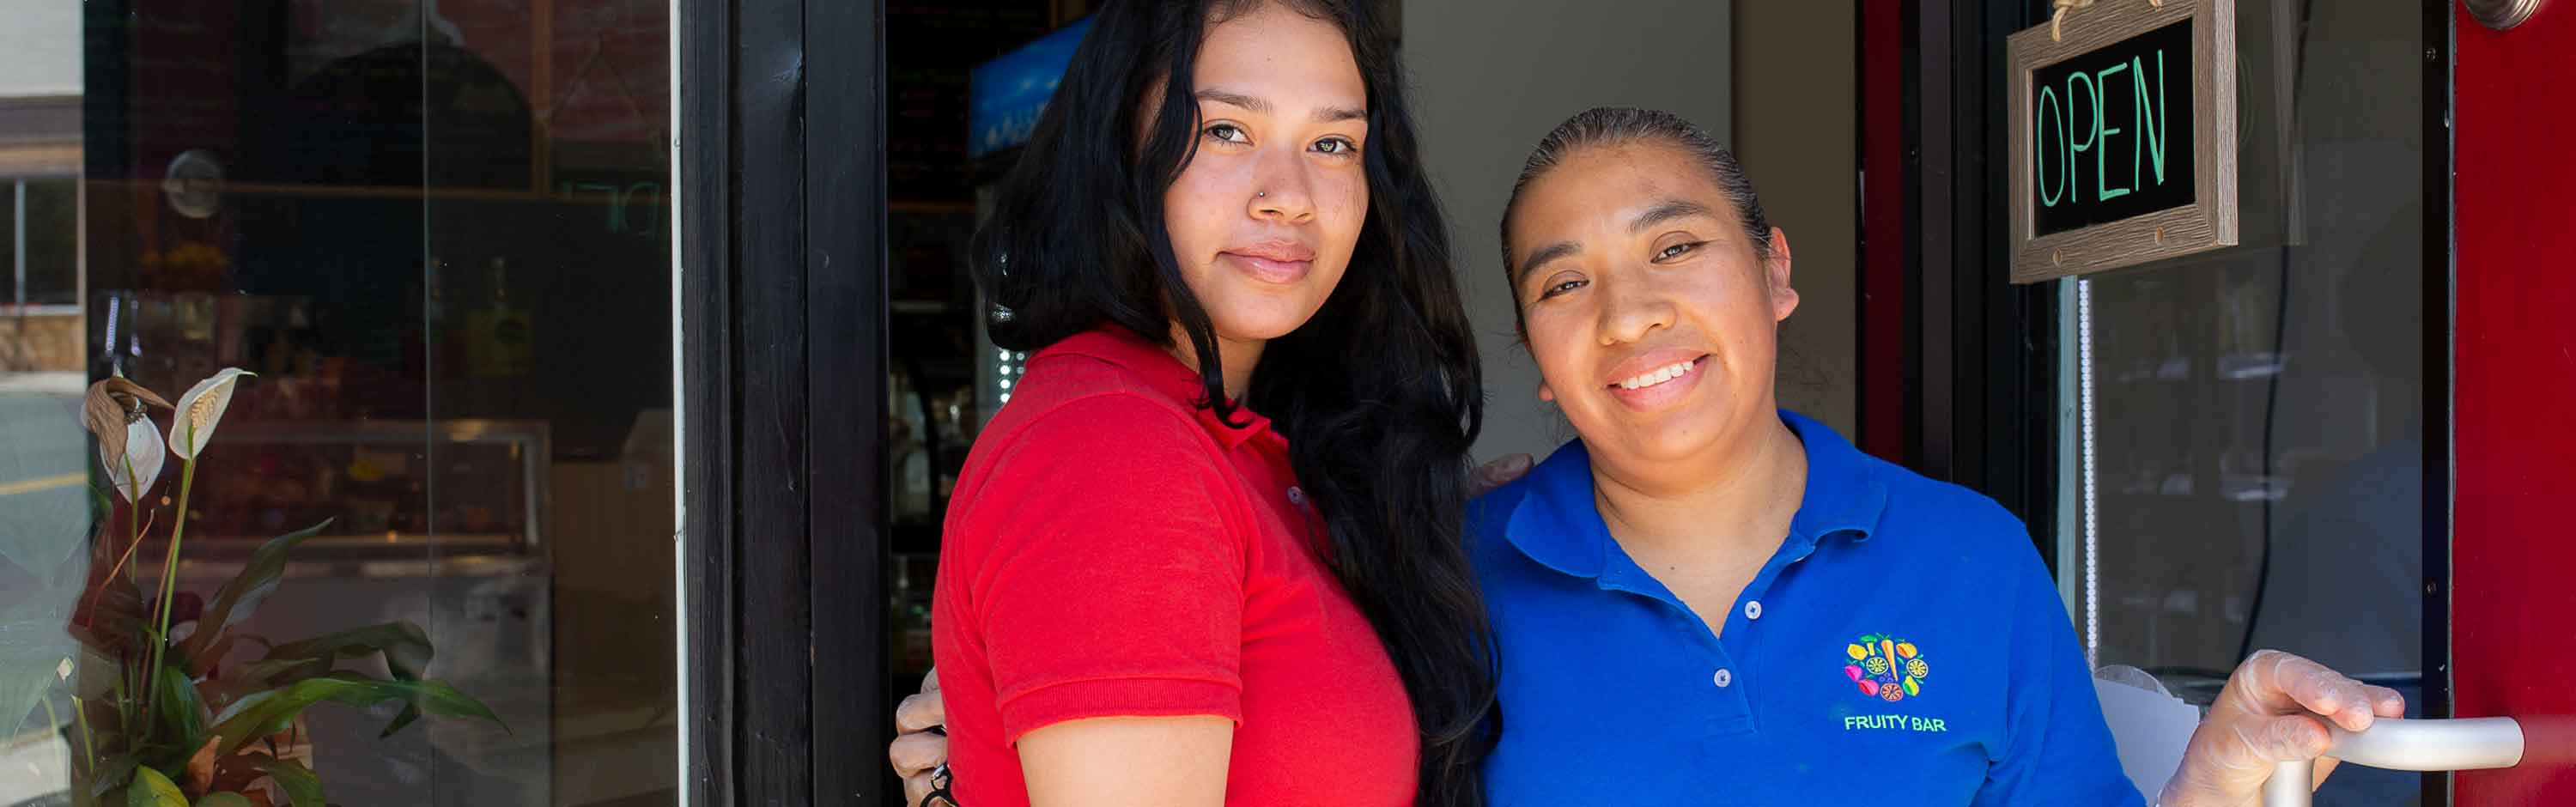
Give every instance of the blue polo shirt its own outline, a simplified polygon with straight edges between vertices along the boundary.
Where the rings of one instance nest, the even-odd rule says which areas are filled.
[[[2123,775],[2071,623],[2023,525],[1990,499],[1866,456],[1826,426],[1783,411],[1808,453],[1808,484],[1788,535],[1714,631],[1612,539],[1596,506],[1587,454],[1579,441],[1562,447],[1525,477],[1470,504],[1470,544],[1498,636],[1504,733],[1486,767],[1490,805],[1599,804],[2139,805],[2143,797]]]

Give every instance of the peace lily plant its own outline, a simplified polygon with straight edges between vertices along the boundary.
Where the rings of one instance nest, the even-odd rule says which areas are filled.
[[[323,701],[362,708],[397,702],[403,706],[382,733],[389,736],[426,715],[501,722],[485,704],[424,673],[434,651],[424,630],[403,620],[276,644],[237,629],[279,584],[289,552],[329,522],[271,539],[251,553],[242,570],[208,598],[179,590],[176,573],[189,522],[187,505],[202,458],[246,372],[227,368],[191,387],[174,405],[130,380],[115,376],[92,385],[84,404],[85,425],[97,438],[106,485],[94,492],[101,526],[90,542],[90,562],[77,598],[68,615],[68,640],[78,646],[50,659],[27,651],[32,641],[65,635],[64,615],[13,605],[0,624],[0,684],[25,682],[32,673],[69,690],[72,803],[148,807],[267,807],[277,798],[294,807],[325,807],[322,781],[308,765],[310,748],[300,735],[303,711]],[[146,580],[131,563],[156,521],[166,520],[168,533],[159,576]],[[164,512],[153,493],[172,454],[180,460],[175,505]],[[40,688],[0,706],[12,721],[41,705],[51,714],[56,701]],[[341,668],[341,664],[381,656],[388,678]],[[166,438],[151,416],[154,408],[171,413]],[[0,686],[0,698],[22,693]]]

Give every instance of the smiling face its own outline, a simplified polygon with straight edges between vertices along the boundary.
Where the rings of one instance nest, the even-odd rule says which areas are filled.
[[[1200,119],[1196,154],[1164,196],[1165,222],[1183,281],[1207,311],[1219,341],[1245,345],[1283,336],[1307,321],[1323,306],[1348,266],[1366,217],[1369,195],[1361,155],[1368,133],[1366,85],[1342,30],[1274,2],[1214,24],[1198,52],[1192,75]]]
[[[1777,417],[1774,390],[1777,324],[1795,310],[1799,298],[1790,286],[1790,251],[1784,234],[1774,228],[1767,258],[1745,232],[1736,211],[1711,172],[1678,147],[1650,141],[1580,149],[1529,182],[1507,221],[1514,287],[1527,343],[1543,378],[1540,395],[1558,405],[1598,460],[1624,465],[1682,460],[1747,439]]]

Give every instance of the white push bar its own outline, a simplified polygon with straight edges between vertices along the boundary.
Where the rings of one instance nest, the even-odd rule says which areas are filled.
[[[2378,717],[2368,729],[2357,734],[2329,724],[2333,739],[2329,757],[2369,767],[2406,771],[2445,771],[2511,768],[2523,761],[2526,741],[2522,727],[2511,717],[2414,720]],[[2263,807],[2310,807],[2314,763],[2304,760],[2279,763],[2264,789]]]

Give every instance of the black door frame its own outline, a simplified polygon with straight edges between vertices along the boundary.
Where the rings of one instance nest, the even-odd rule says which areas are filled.
[[[2454,462],[2451,444],[2454,310],[2453,282],[2455,274],[2453,75],[2458,17],[2453,0],[2424,0],[2423,7],[2422,139],[2424,166],[2422,217],[2423,305],[2424,450],[2427,463],[2422,508],[2424,544],[2422,564],[2424,579],[2422,717],[2440,719],[2454,717],[2451,665],[2451,564]],[[2426,774],[2420,803],[2439,806],[2452,804],[2453,773]]]
[[[880,761],[890,728],[884,568],[887,558],[881,454],[886,402],[883,6],[874,0],[713,0],[678,4],[674,28],[677,64],[678,280],[683,447],[681,565],[684,629],[683,794],[690,805],[871,804],[885,798],[891,774]]]
[[[2057,298],[2052,286],[2009,283],[2010,246],[1997,227],[2009,214],[2006,142],[2001,136],[2005,107],[1987,101],[2004,97],[2003,47],[2011,34],[2048,19],[2047,0],[1914,0],[1904,10],[1907,82],[1904,88],[1905,168],[1905,342],[1905,465],[1928,476],[1964,485],[1995,499],[2029,525],[2041,554],[2054,568],[2057,492],[2054,431],[2057,424]]]

